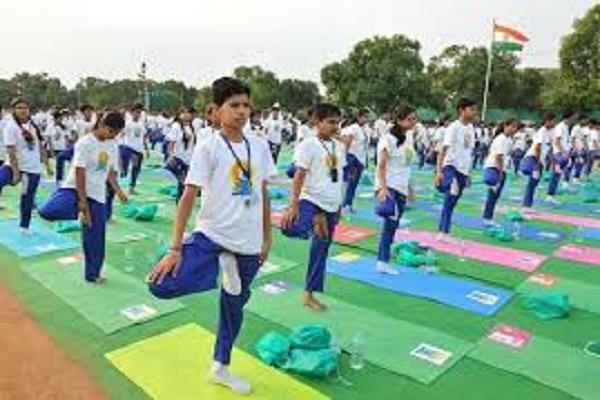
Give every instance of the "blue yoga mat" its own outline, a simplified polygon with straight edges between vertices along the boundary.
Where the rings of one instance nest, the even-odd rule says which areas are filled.
[[[57,233],[34,220],[30,225],[31,235],[25,235],[19,232],[19,220],[0,221],[0,244],[15,253],[21,258],[27,258],[58,251],[74,249],[81,247],[79,243],[71,240]]]
[[[582,234],[583,238],[593,240],[600,240],[600,229],[598,228],[583,228]]]
[[[404,267],[397,267],[401,274],[394,276],[382,274],[376,271],[376,259],[362,257],[348,262],[342,262],[331,259],[328,260],[327,271],[332,274],[345,278],[359,281],[372,286],[439,302],[443,304],[461,309],[475,314],[487,316],[495,314],[514,296],[510,291],[485,285],[479,282],[460,278],[424,272],[416,269]]]
[[[522,224],[520,234],[522,238],[547,242],[556,243],[565,239],[566,235],[560,232],[546,229],[540,229],[527,224]],[[484,227],[482,219],[478,217],[473,217],[462,213],[454,212],[453,215],[452,222],[462,227],[470,229],[484,230]],[[432,202],[421,201],[416,203],[416,207],[425,210],[429,211],[438,215],[440,205]]]

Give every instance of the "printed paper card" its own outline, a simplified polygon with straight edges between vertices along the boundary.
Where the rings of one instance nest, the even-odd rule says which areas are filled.
[[[550,274],[540,273],[535,273],[528,278],[529,281],[537,284],[549,287],[555,286],[558,280],[558,276]]]
[[[144,304],[140,304],[142,305],[137,305],[121,310],[121,314],[122,314],[126,317],[132,321],[140,321],[148,318],[154,316],[157,312],[156,310]]]
[[[281,266],[278,264],[272,263],[268,261],[261,266],[259,270],[259,274],[268,274],[277,272],[281,270]]]
[[[493,294],[487,293],[480,291],[473,291],[467,295],[467,298],[479,303],[490,306],[495,305],[499,301],[499,297]]]
[[[361,257],[358,254],[349,252],[344,252],[332,257],[332,260],[345,263],[352,262],[357,260]]]
[[[423,360],[438,366],[442,366],[452,357],[452,353],[450,352],[426,343],[421,343],[413,350],[412,350],[410,354],[415,357]]]
[[[281,294],[287,291],[289,287],[288,283],[284,281],[275,281],[271,282],[261,286],[259,289],[265,293],[272,295],[276,295]]]
[[[65,256],[57,258],[56,261],[60,264],[65,266],[70,265],[76,264],[82,261],[83,257],[82,253],[76,253],[74,254],[69,256]]]
[[[502,344],[513,348],[519,350],[526,346],[531,339],[531,334],[517,328],[506,325],[500,325],[495,327],[488,336],[488,340],[489,339]]]

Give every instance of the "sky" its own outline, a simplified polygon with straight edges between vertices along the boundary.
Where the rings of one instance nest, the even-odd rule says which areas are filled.
[[[492,19],[520,29],[531,38],[522,55],[522,66],[551,68],[558,66],[558,53],[561,37],[571,31],[573,22],[599,0],[419,0],[410,2],[403,0],[153,0],[0,0],[0,34],[3,57],[0,62],[0,78],[8,78],[19,71],[46,72],[61,79],[70,88],[82,77],[95,76],[110,79],[135,78],[143,59],[148,65],[148,76],[155,80],[178,79],[195,86],[202,86],[221,76],[230,74],[238,65],[259,65],[276,73],[280,79],[287,78],[309,79],[320,82],[320,68],[329,63],[342,60],[358,41],[377,35],[388,36],[399,33],[418,40],[422,46],[422,57],[427,60],[451,44],[488,45],[491,35]]]

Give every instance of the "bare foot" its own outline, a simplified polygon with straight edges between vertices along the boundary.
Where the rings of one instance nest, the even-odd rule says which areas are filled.
[[[107,281],[105,277],[99,276],[101,277],[97,277],[94,281],[89,282],[91,283],[96,284],[103,284]]]
[[[316,299],[312,293],[306,292],[303,295],[303,297],[302,302],[304,306],[309,308],[321,311],[327,310],[327,306]]]

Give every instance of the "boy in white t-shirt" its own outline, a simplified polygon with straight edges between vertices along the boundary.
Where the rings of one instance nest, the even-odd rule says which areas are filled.
[[[184,107],[177,112],[175,119],[171,126],[168,136],[169,144],[168,151],[169,157],[167,160],[165,168],[173,174],[177,180],[178,184],[178,190],[176,200],[177,203],[184,191],[186,175],[189,169],[193,151],[197,140],[197,136],[192,125],[192,115],[189,108]]]
[[[475,139],[473,121],[477,118],[478,110],[476,103],[471,100],[464,98],[459,101],[457,108],[458,118],[445,129],[440,153],[438,159],[435,183],[436,188],[445,195],[438,228],[440,233],[439,239],[444,239],[446,235],[450,233],[453,211],[464,190],[469,184],[469,175],[472,164],[472,155]]]
[[[267,184],[276,172],[267,143],[262,139],[251,135],[246,137],[242,131],[250,112],[250,89],[241,81],[231,78],[220,78],[212,84],[213,98],[222,128],[220,132],[200,142],[194,151],[183,195],[180,200],[174,225],[171,247],[169,251],[148,275],[149,288],[154,295],[161,298],[172,298],[216,288],[220,267],[225,276],[220,294],[220,312],[211,378],[214,383],[226,386],[240,394],[248,394],[251,390],[250,383],[230,372],[228,367],[234,342],[242,326],[243,309],[250,297],[252,282],[260,266],[266,260],[271,246],[270,207]],[[184,238],[185,227],[200,189],[202,193],[202,206],[198,214],[196,226],[192,234]]]
[[[550,147],[549,145],[553,136],[553,132],[556,125],[556,117],[554,113],[548,111],[543,118],[543,125],[533,136],[533,141],[524,158],[521,164],[521,171],[524,175],[528,175],[529,179],[525,190],[523,202],[523,207],[527,209],[533,206],[534,198],[536,189],[541,179],[545,161],[549,151]]]
[[[322,292],[324,288],[326,262],[335,227],[339,221],[340,207],[342,199],[342,181],[341,172],[345,165],[345,156],[344,145],[338,140],[341,111],[337,106],[322,102],[314,109],[316,136],[302,141],[298,147],[295,158],[296,172],[294,177],[289,207],[282,220],[282,231],[285,236],[307,239],[312,236],[303,300],[303,304],[308,307],[321,310],[327,307],[314,297],[314,292]]]
[[[498,126],[496,134],[492,141],[488,155],[485,161],[484,178],[484,182],[488,187],[488,192],[483,214],[483,222],[485,226],[493,225],[493,220],[496,204],[502,193],[505,183],[510,161],[510,155],[512,147],[512,138],[518,129],[520,123],[515,119],[509,119]]]
[[[570,152],[571,148],[570,137],[570,129],[573,119],[573,113],[567,112],[560,123],[555,126],[551,139],[551,146],[552,152],[550,156],[552,173],[548,186],[547,199],[550,203],[556,204],[560,203],[555,197],[562,175],[565,174],[565,180],[568,186],[567,178],[570,178]]]
[[[391,256],[391,248],[397,228],[404,212],[408,200],[412,200],[412,189],[410,185],[411,170],[410,165],[414,152],[412,144],[408,137],[417,122],[417,117],[413,108],[403,105],[395,106],[392,114],[393,124],[387,133],[383,134],[379,139],[378,146],[378,161],[376,169],[375,189],[377,202],[376,213],[384,219],[378,251],[377,271],[384,274],[397,275],[398,271],[389,264]]]
[[[343,140],[345,141],[347,150],[347,163],[344,172],[344,181],[346,184],[346,190],[342,206],[345,211],[353,213],[353,203],[357,188],[364,170],[368,165],[368,159],[369,141],[370,137],[367,124],[368,122],[368,110],[361,110],[357,113],[356,122],[343,131]]]
[[[21,181],[22,187],[20,202],[20,223],[21,233],[30,234],[29,227],[35,202],[35,198],[41,175],[41,162],[45,163],[48,175],[53,175],[43,144],[42,132],[30,118],[30,107],[28,101],[23,98],[16,98],[11,103],[11,111],[12,117],[6,121],[3,134],[3,139],[7,155],[7,163],[0,168],[0,190],[7,185],[15,185]]]
[[[129,194],[136,194],[135,189],[138,177],[140,173],[144,156],[144,151],[147,152],[146,131],[145,125],[141,118],[143,107],[140,103],[133,107],[131,115],[131,119],[127,121],[123,133],[123,148],[121,154],[121,163],[123,175],[126,176],[129,172],[129,166],[131,163],[131,173],[129,189]]]
[[[574,172],[573,177],[573,183],[577,184],[579,183],[585,162],[587,150],[586,135],[589,125],[590,119],[586,114],[579,117],[579,123],[573,127],[571,134],[571,146],[572,144],[571,160]]]
[[[584,173],[587,181],[590,179],[590,176],[593,171],[593,167],[597,164],[598,159],[600,159],[600,120],[596,119],[591,119],[587,137],[587,156],[585,168]]]
[[[282,133],[284,126],[284,122],[281,116],[280,111],[280,107],[279,103],[275,103],[271,108],[271,111],[269,117],[265,122],[264,126],[265,126],[268,142],[272,155],[275,164],[277,164],[279,153],[281,149],[282,137]]]
[[[110,183],[122,202],[126,202],[127,198],[118,186],[116,170],[118,160],[114,148],[113,140],[123,128],[125,124],[124,118],[119,112],[111,111],[102,115],[91,132],[79,140],[75,146],[73,161],[67,177],[61,188],[54,192],[50,198],[39,210],[40,217],[50,221],[75,220],[79,217],[82,223],[82,245],[85,258],[85,281],[92,283],[102,283],[106,280],[101,276],[101,269],[104,264],[106,227],[107,216],[106,211],[106,181]]]
[[[54,152],[56,169],[56,182],[58,186],[64,180],[64,171],[65,163],[71,161],[73,156],[73,147],[77,137],[77,133],[73,124],[69,117],[69,111],[65,109],[55,112],[53,120],[55,121],[47,128],[46,133],[50,141],[51,150]]]
[[[303,141],[315,136],[314,123],[314,111],[313,107],[308,107],[305,112],[305,121],[299,126],[296,137],[296,141],[294,147],[294,156],[291,163],[286,172],[286,174],[289,178],[293,179],[296,169],[294,160],[300,144]]]

